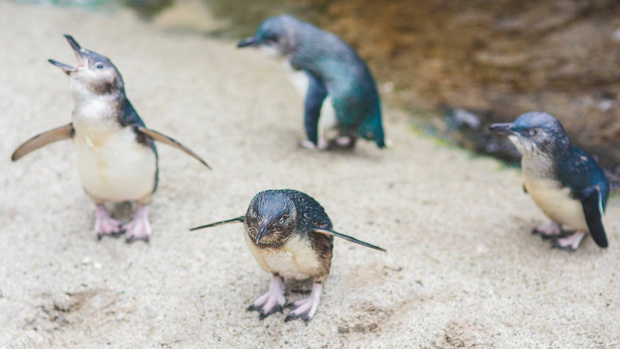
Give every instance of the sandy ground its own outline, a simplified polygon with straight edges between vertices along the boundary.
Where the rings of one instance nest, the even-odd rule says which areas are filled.
[[[611,247],[603,252],[588,238],[576,253],[550,249],[549,243],[529,234],[531,228],[547,221],[522,190],[519,170],[504,168],[499,162],[447,147],[412,132],[404,113],[386,108],[387,131],[395,146],[383,152],[364,142],[353,153],[313,153],[296,147],[302,137],[301,100],[289,83],[279,64],[251,51],[237,51],[233,44],[153,28],[127,14],[113,16],[79,11],[17,5],[0,1],[0,111],[0,193],[0,348],[27,348],[354,347],[450,348],[455,347],[538,348],[610,348],[620,346],[620,284],[617,267],[620,250],[620,207],[614,199],[609,206],[607,223]],[[123,239],[96,240],[92,233],[94,206],[82,191],[75,168],[72,142],[55,143],[13,164],[7,159],[16,146],[34,134],[69,122],[72,103],[65,75],[45,61],[51,57],[70,64],[75,61],[61,33],[72,33],[83,46],[110,56],[123,74],[130,99],[147,124],[184,142],[208,160],[215,170],[210,173],[191,158],[160,144],[161,184],[150,209],[154,235],[150,243],[126,244]],[[246,307],[268,288],[270,276],[260,269],[244,245],[241,225],[231,225],[208,231],[188,232],[189,227],[242,214],[255,193],[267,188],[295,188],[308,193],[321,202],[340,231],[383,246],[390,252],[383,254],[340,240],[336,242],[332,269],[317,316],[307,325],[299,321],[284,323],[280,313],[259,323],[257,313],[245,312]],[[309,283],[288,283],[288,300],[305,298]],[[128,220],[127,205],[116,212]]]

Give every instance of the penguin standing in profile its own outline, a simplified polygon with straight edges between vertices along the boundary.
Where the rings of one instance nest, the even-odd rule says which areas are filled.
[[[77,58],[77,66],[72,66],[52,60],[48,61],[63,70],[69,77],[71,90],[75,105],[72,114],[72,123],[40,134],[18,147],[11,157],[14,162],[29,153],[50,143],[66,139],[73,139],[77,150],[77,162],[78,172],[85,192],[96,204],[95,234],[99,239],[104,235],[125,234],[127,242],[139,239],[148,241],[152,231],[148,218],[147,206],[157,187],[158,179],[158,156],[154,140],[171,145],[187,153],[208,167],[207,163],[190,150],[174,140],[158,132],[148,129],[126,97],[122,77],[117,69],[108,58],[83,48],[70,35],[65,35]],[[126,225],[112,218],[103,204],[107,202],[123,202],[134,201],[139,205],[132,221]]]
[[[382,248],[361,241],[349,236],[333,231],[331,221],[321,205],[310,196],[295,190],[287,189],[283,190],[267,190],[259,193],[253,198],[245,215],[235,218],[190,229],[195,230],[235,222],[244,223],[246,244],[262,269],[273,275],[269,291],[254,302],[247,310],[260,312],[260,320],[276,312],[282,312],[285,301],[285,294],[284,278],[291,278],[299,280],[313,278],[313,287],[309,298],[290,303],[291,309],[284,321],[300,318],[307,322],[311,320],[317,310],[322,292],[323,283],[329,275],[333,246],[333,235],[358,244],[385,252]]]
[[[604,223],[605,209],[610,190],[608,181],[602,169],[593,157],[571,144],[569,138],[559,121],[551,115],[540,112],[532,112],[521,115],[513,123],[493,124],[488,129],[494,133],[507,136],[522,154],[522,167],[524,182],[524,189],[532,198],[537,205],[552,221],[548,226],[536,228],[532,232],[553,240],[553,247],[571,250],[577,249],[586,233],[590,234],[597,245],[603,248],[608,247]],[[572,235],[564,236],[562,226],[577,230]]]
[[[305,96],[304,115],[304,124],[308,139],[301,142],[302,147],[317,150],[326,150],[329,146],[342,147],[353,147],[358,136],[373,141],[381,148],[386,144],[383,126],[379,96],[372,75],[363,61],[352,48],[335,35],[289,15],[281,15],[265,20],[258,29],[254,36],[245,39],[238,43],[238,47],[259,47],[264,51],[284,58],[285,64],[291,72],[291,77],[294,83]],[[337,137],[332,141],[327,139],[329,130],[337,130]]]

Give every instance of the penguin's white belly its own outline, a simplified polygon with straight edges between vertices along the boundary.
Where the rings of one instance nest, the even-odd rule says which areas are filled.
[[[319,261],[314,251],[311,247],[310,242],[300,237],[295,237],[290,240],[281,249],[260,249],[252,242],[245,233],[246,242],[254,257],[263,270],[272,273],[277,273],[286,278],[291,278],[299,280],[303,280],[316,275],[319,269]]]
[[[322,104],[319,121],[319,138],[332,138],[338,135],[331,131],[333,131],[337,129],[338,124],[335,111],[331,97],[328,95]],[[285,59],[284,64],[289,77],[292,83],[303,97],[307,95],[309,84],[309,78],[306,72],[300,70],[296,70],[292,68],[289,62]]]
[[[301,70],[295,70],[290,64],[287,59],[286,61],[285,59],[284,64],[288,77],[300,94],[304,97],[306,96],[308,91],[309,85],[309,78],[306,72]]]
[[[562,188],[559,182],[553,180],[524,177],[524,184],[529,194],[540,209],[550,218],[554,221],[566,226],[569,228],[587,232],[589,231],[586,221],[582,206],[580,201],[571,197],[569,188]]]
[[[85,132],[81,133],[77,130],[74,138],[77,149],[77,167],[84,189],[93,197],[104,202],[117,202],[137,200],[149,197],[155,187],[156,164],[156,156],[151,148],[136,141],[136,135],[129,126],[115,131],[93,133]]]

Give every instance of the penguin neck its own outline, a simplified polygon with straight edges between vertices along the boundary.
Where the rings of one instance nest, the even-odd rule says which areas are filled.
[[[100,94],[93,94],[87,95],[83,93],[73,93],[75,105],[72,115],[73,117],[73,125],[77,132],[84,131],[91,133],[110,132],[121,128],[119,120],[123,103],[126,99],[125,95],[120,93]]]
[[[529,177],[543,179],[556,179],[557,177],[555,164],[557,159],[551,154],[536,152],[524,152],[521,161],[524,176]]]

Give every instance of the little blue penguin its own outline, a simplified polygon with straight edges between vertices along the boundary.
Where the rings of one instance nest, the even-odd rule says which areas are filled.
[[[604,214],[610,190],[608,181],[602,169],[593,157],[572,144],[561,124],[555,117],[543,112],[530,112],[520,116],[512,123],[494,124],[488,127],[491,132],[507,136],[522,154],[522,167],[524,182],[524,190],[529,194],[540,209],[552,220],[551,224],[533,229],[533,233],[539,234],[544,238],[552,238],[552,247],[573,250],[578,248],[585,234],[589,232],[596,244],[603,248],[609,247],[604,225]],[[567,236],[562,233],[562,226],[575,230],[573,234]]]
[[[329,146],[342,147],[353,147],[357,137],[375,141],[378,147],[383,148],[386,144],[379,97],[374,80],[366,64],[352,48],[337,36],[289,15],[282,15],[269,18],[261,24],[254,36],[246,38],[238,43],[238,47],[260,47],[264,52],[283,58],[295,85],[305,95],[304,116],[304,124],[308,139],[301,142],[302,147],[317,150],[326,150]],[[326,139],[328,130],[337,130],[338,136],[331,142]]]
[[[171,145],[187,153],[209,168],[207,163],[190,150],[173,139],[153,130],[147,128],[126,96],[122,77],[117,69],[108,58],[89,50],[83,48],[69,35],[65,35],[77,58],[77,66],[72,66],[52,60],[48,61],[60,68],[69,76],[70,88],[75,105],[72,114],[72,122],[64,126],[39,134],[18,147],[11,157],[14,162],[29,153],[53,142],[66,139],[73,139],[77,152],[77,169],[85,192],[96,204],[94,232],[99,239],[104,235],[115,235],[124,233],[128,243],[139,238],[148,242],[152,231],[148,216],[147,206],[157,187],[158,179],[158,156],[154,140]],[[132,221],[126,225],[112,218],[103,203],[114,202],[134,201],[139,205]]]
[[[324,282],[329,274],[331,264],[333,245],[333,235],[358,244],[385,252],[384,249],[334,231],[330,219],[320,204],[307,194],[295,190],[286,189],[282,190],[268,190],[258,193],[252,200],[245,215],[228,220],[210,224],[190,229],[195,230],[233,222],[244,223],[246,244],[261,268],[272,275],[271,285],[268,292],[256,300],[247,310],[260,312],[260,320],[276,312],[282,312],[285,304],[285,293],[284,278],[291,278],[299,280],[313,278],[313,286],[310,296],[306,299],[296,301],[290,305],[291,309],[284,321],[300,318],[307,322],[313,318],[319,304]]]

